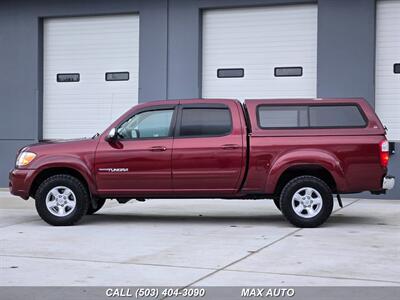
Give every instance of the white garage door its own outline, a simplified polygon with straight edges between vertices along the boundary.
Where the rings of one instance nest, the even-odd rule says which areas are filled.
[[[388,128],[388,138],[392,140],[400,141],[400,16],[400,1],[378,1],[377,6],[376,57],[376,92],[375,101],[376,111],[382,121]]]
[[[44,45],[43,49],[44,69],[43,114],[43,138],[63,138],[88,137],[103,130],[119,115],[138,102],[138,68],[139,36],[139,15],[115,15],[111,16],[81,17],[45,19],[44,24]]]
[[[312,97],[316,96],[317,27],[317,5],[308,5],[275,6],[258,8],[241,8],[206,10],[203,15],[203,58],[202,97],[224,97],[244,99],[255,98]]]

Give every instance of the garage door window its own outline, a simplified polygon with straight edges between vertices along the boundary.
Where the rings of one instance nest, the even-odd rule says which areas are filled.
[[[400,74],[400,63],[398,63],[394,64],[394,67],[393,67],[395,75],[396,74]]]
[[[63,73],[61,74],[57,74],[56,78],[57,80],[57,82],[79,82],[80,80],[80,74],[78,73]]]
[[[303,75],[303,68],[301,67],[276,67],[274,70],[274,76],[277,77],[298,77]]]
[[[201,137],[220,136],[225,135],[230,133],[232,128],[232,124],[230,112],[228,108],[184,108],[182,111],[181,123],[179,132],[179,136],[184,137]]]
[[[107,72],[105,75],[106,82],[107,81],[125,81],[129,80],[129,72]]]
[[[217,72],[217,77],[220,78],[239,78],[244,77],[244,69],[242,68],[237,68],[235,69],[218,69]]]

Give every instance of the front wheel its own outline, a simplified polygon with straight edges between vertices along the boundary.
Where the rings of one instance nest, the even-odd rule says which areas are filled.
[[[63,226],[72,225],[79,221],[87,212],[89,203],[89,197],[88,192],[84,185],[76,178],[69,175],[60,174],[49,177],[40,184],[35,194],[35,203],[38,214],[45,222],[55,226]]]
[[[282,191],[280,199],[280,207],[283,214],[289,222],[298,227],[307,228],[316,227],[324,223],[329,217],[333,208],[333,201],[332,192],[328,185],[325,182],[318,178],[313,176],[300,176],[289,181],[285,186]]]

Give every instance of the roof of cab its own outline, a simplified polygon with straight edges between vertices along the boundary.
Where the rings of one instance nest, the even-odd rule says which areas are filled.
[[[142,103],[141,103],[134,107],[143,107],[159,105],[187,103],[200,103],[198,102],[207,103],[216,103],[241,102],[237,99],[217,98],[193,98],[189,99],[179,99],[159,100],[155,100]]]

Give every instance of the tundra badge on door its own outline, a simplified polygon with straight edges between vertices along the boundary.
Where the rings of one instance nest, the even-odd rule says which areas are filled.
[[[98,171],[101,172],[109,172],[113,173],[118,172],[127,172],[130,170],[127,168],[99,168]]]

